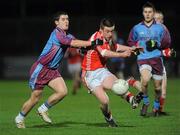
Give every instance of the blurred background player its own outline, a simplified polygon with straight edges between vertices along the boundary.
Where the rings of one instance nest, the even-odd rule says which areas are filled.
[[[78,89],[80,88],[81,84],[81,80],[80,76],[81,72],[81,67],[82,55],[80,54],[80,50],[77,48],[71,48],[73,47],[69,48],[68,49],[66,53],[66,57],[68,58],[67,62],[68,60],[68,70],[69,72],[72,76],[73,81],[73,85],[72,94],[74,95],[76,94]]]
[[[110,68],[111,72],[117,76],[119,78],[125,79],[124,78],[124,73],[125,63],[125,59],[123,58],[111,58],[110,61]],[[112,39],[114,43],[123,44],[124,44],[124,40],[118,36],[118,35],[117,31],[113,31]]]
[[[143,5],[143,14],[144,20],[138,24],[134,26],[129,35],[128,44],[131,46],[136,46],[137,44],[144,48],[144,52],[140,52],[140,53],[137,57],[137,62],[138,64],[141,77],[142,90],[144,94],[143,97],[143,101],[144,101],[140,114],[141,116],[145,116],[147,113],[148,108],[149,104],[148,89],[147,91],[149,80],[150,82],[151,76],[152,77],[154,81],[155,93],[155,98],[153,106],[153,112],[154,116],[158,116],[160,111],[160,107],[161,87],[163,76],[163,61],[161,56],[162,54],[162,50],[170,47],[171,41],[170,35],[169,32],[165,26],[159,23],[157,23],[154,19],[155,9],[154,5],[148,2],[147,3]]]
[[[100,103],[100,108],[105,118],[105,119],[109,126],[113,127],[117,127],[118,126],[114,120],[112,116],[112,114],[109,107],[109,100],[108,96],[105,92],[112,89],[114,83],[118,78],[113,74],[106,68],[107,59],[113,57],[120,58],[124,57],[123,58],[131,56],[132,51],[136,49],[115,43],[113,43],[112,39],[112,35],[115,28],[115,25],[113,21],[109,19],[102,19],[100,23],[100,30],[96,32],[90,37],[90,41],[95,40],[98,38],[102,39],[105,43],[101,46],[97,47],[96,48],[87,50],[84,55],[82,63],[82,80],[84,83],[88,88],[90,93],[95,96]],[[120,96],[127,100],[127,102],[131,104],[133,109],[137,107],[139,103],[139,100],[129,91],[123,95],[118,95]],[[120,51],[122,52],[117,52]]]
[[[163,113],[164,107],[166,96],[167,91],[166,93],[167,89],[167,75],[165,65],[165,63],[163,69],[163,74],[162,87],[162,91],[160,101],[160,110],[161,114],[166,114],[164,111]],[[164,16],[162,12],[157,10],[156,11],[154,15],[154,18],[156,22],[163,24],[164,22]],[[171,54],[173,53],[177,53],[175,51],[171,49],[170,51],[174,51],[175,52],[170,52],[171,56],[167,56],[169,57],[177,57],[175,56],[177,54],[174,54],[174,56]]]
[[[160,101],[160,112],[163,113],[163,110],[166,97],[167,85],[167,75],[165,67],[165,66],[164,64],[163,70],[163,74],[162,87],[162,91]],[[163,24],[164,22],[164,16],[162,12],[161,11],[157,11],[157,9],[154,15],[154,18],[156,22],[161,23]]]
[[[24,103],[20,112],[15,118],[15,122],[17,127],[20,128],[25,128],[24,120],[27,115],[33,107],[37,104],[40,99],[42,95],[43,90],[46,85],[50,87],[54,92],[47,100],[45,103],[44,103],[37,109],[38,113],[46,123],[52,123],[52,121],[49,117],[47,113],[48,109],[59,102],[60,101],[67,95],[67,88],[63,78],[61,76],[58,70],[60,63],[63,58],[66,51],[68,47],[72,46],[75,47],[85,47],[98,44],[98,41],[86,41],[75,39],[72,35],[67,32],[69,28],[69,17],[67,13],[63,12],[58,12],[55,17],[54,19],[55,21],[56,27],[51,34],[41,54],[38,59],[32,66],[30,72],[30,77],[29,84],[32,91],[30,98]]]
[[[162,12],[158,10],[156,10],[154,16],[155,21],[162,24],[164,23],[164,16]]]

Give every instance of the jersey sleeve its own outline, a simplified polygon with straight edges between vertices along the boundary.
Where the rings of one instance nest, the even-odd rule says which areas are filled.
[[[164,29],[163,34],[161,40],[161,47],[162,49],[169,48],[171,45],[171,37],[168,29],[166,29],[168,28],[164,26]]]
[[[102,54],[102,51],[107,50],[106,46],[104,45],[100,45],[102,46],[97,46],[96,48],[99,53]]]
[[[138,42],[137,39],[137,33],[136,33],[134,28],[130,31],[129,36],[127,42],[129,46],[136,46],[137,42]]]
[[[56,30],[56,36],[60,43],[64,45],[70,45],[72,40],[75,38],[72,36],[67,35],[64,33]]]

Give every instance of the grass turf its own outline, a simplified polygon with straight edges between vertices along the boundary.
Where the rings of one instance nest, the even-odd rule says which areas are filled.
[[[25,101],[29,98],[31,91],[28,86],[26,81],[0,81],[0,135],[66,135],[84,135],[88,134],[101,135],[143,135],[180,135],[180,97],[179,99],[180,91],[180,79],[168,79],[168,85],[167,98],[166,103],[165,110],[168,114],[167,116],[163,116],[156,118],[152,117],[148,117],[144,118],[139,116],[140,107],[135,110],[132,110],[130,105],[119,97],[115,95],[111,92],[108,93],[110,100],[110,105],[113,115],[119,126],[118,128],[108,128],[99,108],[99,105],[96,99],[92,95],[88,94],[86,90],[82,87],[75,96],[71,94],[72,82],[69,80],[65,80],[69,90],[68,95],[63,101],[59,103],[50,110],[49,111],[51,117],[53,121],[52,125],[45,124],[36,114],[36,110],[39,105],[43,103],[52,92],[47,86],[44,91],[42,99],[40,101],[29,114],[26,119],[26,129],[17,129],[14,123],[14,118],[18,113],[24,101]],[[152,84],[149,87],[151,106],[148,108],[150,113],[152,109],[153,95],[153,89]],[[136,94],[136,91],[131,88],[130,91]]]

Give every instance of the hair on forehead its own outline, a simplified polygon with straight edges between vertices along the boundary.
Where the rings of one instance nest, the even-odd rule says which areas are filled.
[[[103,27],[111,27],[115,26],[115,25],[114,21],[109,18],[103,18],[100,23],[100,28],[103,29],[105,28]]]
[[[163,15],[162,11],[158,10],[157,9],[155,13],[158,14],[162,15],[163,17]]]
[[[147,2],[143,5],[142,9],[144,10],[144,8],[152,8],[154,12],[155,10],[156,12],[155,7],[152,3],[148,2]]]
[[[56,13],[55,14],[53,18],[54,22],[55,21],[59,20],[60,16],[63,15],[68,15],[68,13],[64,11],[60,11]]]

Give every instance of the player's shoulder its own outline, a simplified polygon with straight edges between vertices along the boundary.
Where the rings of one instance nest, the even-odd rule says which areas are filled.
[[[165,25],[161,23],[161,27],[165,30],[169,30],[168,29]]]
[[[92,41],[99,38],[100,39],[102,39],[102,35],[100,31],[96,31],[96,32],[92,34],[89,40]]]
[[[168,30],[166,26],[164,24],[156,22],[156,26],[160,29],[164,30]]]
[[[135,30],[142,27],[143,26],[143,22],[138,22],[140,23],[135,24],[133,28]]]
[[[69,37],[73,39],[75,39],[75,36],[69,33],[67,33],[67,37]]]

